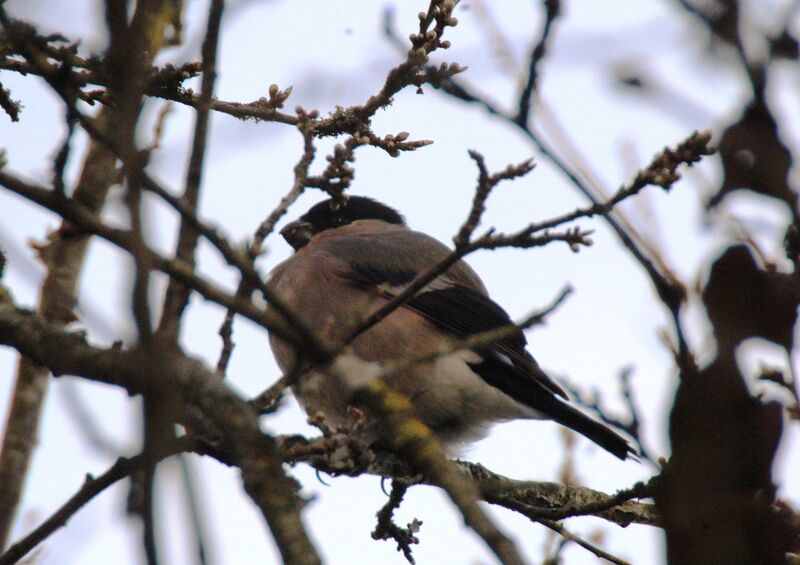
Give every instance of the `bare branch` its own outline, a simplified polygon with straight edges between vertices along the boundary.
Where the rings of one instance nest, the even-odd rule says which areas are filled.
[[[630,382],[630,378],[633,371],[631,367],[624,367],[619,374],[619,378],[623,398],[628,408],[628,417],[624,419],[611,415],[603,405],[598,391],[593,391],[589,395],[572,384],[562,379],[561,384],[577,402],[594,412],[602,421],[620,429],[626,432],[634,440],[639,457],[649,463],[656,469],[661,469],[658,461],[646,446],[641,433],[641,420]]]
[[[449,47],[449,42],[442,39],[445,29],[457,25],[457,20],[452,14],[455,3],[448,0],[434,0],[430,4],[428,11],[421,14],[419,31],[411,37],[411,46],[405,61],[389,71],[382,89],[361,105],[335,109],[328,118],[314,119],[314,136],[323,137],[344,134],[354,134],[368,123],[374,114],[391,103],[393,96],[406,87],[438,83],[465,70],[457,64],[444,64],[439,67],[426,66],[429,53]],[[104,61],[80,58],[70,49],[51,47],[53,38],[37,36],[32,28],[26,28],[29,36],[35,38],[37,45],[45,45],[45,50],[40,52],[36,64],[24,64],[12,59],[0,60],[0,68],[38,75],[54,81],[63,62],[80,71],[71,72],[70,99],[87,99],[87,94],[80,89],[89,84],[111,87],[113,81],[104,70]],[[240,119],[276,122],[296,126],[303,120],[302,116],[279,112],[291,91],[270,87],[269,96],[249,103],[229,102],[212,99],[208,101],[208,108]],[[148,95],[199,108],[205,104],[202,96],[180,86],[183,81],[195,75],[201,67],[196,63],[188,63],[180,67],[167,66],[161,69],[150,69],[143,84]],[[102,95],[94,94],[89,100],[104,99]]]
[[[11,91],[2,87],[2,83],[0,83],[0,108],[8,115],[12,122],[18,122],[22,106],[21,102],[17,100],[13,100],[11,97]]]
[[[294,168],[295,179],[292,187],[268,216],[256,229],[253,240],[248,247],[248,256],[250,264],[254,264],[255,260],[261,253],[264,240],[273,230],[276,224],[289,208],[300,196],[306,187],[309,168],[314,157],[315,149],[313,142],[313,129],[307,119],[297,126],[303,135],[304,145],[304,150],[300,159]],[[235,313],[232,309],[228,309],[226,316],[218,332],[222,339],[223,345],[217,364],[217,372],[221,375],[225,375],[234,347],[232,338]],[[252,288],[252,284],[244,275],[237,289],[236,296],[242,299],[246,299]]]
[[[457,460],[456,465],[462,475],[477,486],[482,500],[519,513],[533,520],[540,519],[560,520],[568,517],[592,515],[623,527],[633,524],[658,526],[660,521],[654,505],[637,502],[633,499],[651,497],[652,485],[639,483],[612,496],[586,487],[549,482],[514,480],[495,473],[478,464]],[[332,437],[309,439],[294,436],[279,438],[285,460],[290,463],[304,462],[321,471],[335,475],[349,475],[365,473],[400,480],[408,484],[436,484],[428,477],[420,476],[418,472],[388,453],[368,453],[365,446],[350,436],[340,434]]]
[[[36,443],[40,415],[49,380],[47,371],[26,359],[20,359],[14,395],[8,418],[0,462],[0,547],[4,546],[19,502],[33,447]],[[42,289],[39,309],[46,319],[64,326],[74,319],[73,308],[77,283],[89,240],[83,233],[76,237],[74,226],[64,220],[48,246],[40,248],[49,270]],[[59,66],[49,65],[46,45],[57,38],[40,38],[32,26],[9,17],[0,4],[0,21],[4,29],[4,44],[24,57],[27,64],[36,69],[62,98],[66,106],[68,135],[54,162],[54,181],[57,193],[64,200],[63,172],[68,158],[70,137],[75,122],[83,117],[73,108],[79,91],[72,73],[64,74]],[[139,7],[133,14],[138,26],[131,39],[142,48],[128,50],[130,65],[116,67],[116,77],[124,73],[130,84],[119,94],[117,108],[101,112],[89,125],[100,130],[107,128],[122,135],[131,131],[131,120],[135,122],[142,93],[136,87],[137,70],[149,63],[158,51],[160,35],[152,32],[153,18],[158,17],[158,10]],[[114,156],[100,145],[92,143],[73,199],[95,214],[101,209],[109,188],[117,179]]]
[[[598,215],[605,215],[612,211],[622,201],[634,196],[648,186],[659,186],[666,191],[670,190],[673,184],[679,180],[680,176],[677,172],[678,167],[684,164],[691,166],[705,156],[713,154],[713,150],[708,147],[711,137],[711,131],[694,132],[673,149],[665,148],[660,153],[656,155],[648,166],[638,172],[631,184],[621,186],[615,194],[603,202],[596,202],[591,205],[540,223],[532,224],[528,227],[531,233],[544,230],[583,218],[588,218]]]
[[[532,49],[530,55],[526,82],[519,95],[518,110],[513,120],[523,127],[527,127],[530,113],[531,99],[537,87],[539,72],[539,66],[546,54],[547,44],[550,38],[553,24],[561,14],[561,7],[560,0],[543,0],[545,13],[541,36]]]
[[[27,183],[0,169],[0,185],[54,212],[90,233],[94,234],[127,251],[132,251],[134,245],[129,231],[110,227],[102,222],[97,215],[90,212],[76,202],[62,199],[53,191]],[[145,246],[142,251],[155,269],[163,272],[189,286],[206,299],[232,309],[249,319],[290,342],[298,340],[298,336],[286,331],[285,325],[262,310],[256,307],[249,301],[230,295],[205,279],[196,275],[181,262],[168,259]],[[308,344],[309,351],[315,351]]]
[[[216,79],[217,51],[224,4],[223,0],[212,0],[208,16],[205,38],[202,49],[202,81],[200,102],[198,106],[191,153],[188,168],[185,188],[182,199],[189,211],[196,215],[199,198],[207,143],[210,103]],[[163,306],[159,332],[164,333],[173,340],[177,340],[182,314],[188,303],[190,290],[171,278],[168,286]],[[182,219],[180,227],[175,257],[193,268],[196,249],[200,235],[194,228],[193,223]]]
[[[319,559],[300,520],[301,503],[297,495],[299,488],[296,482],[285,475],[277,447],[273,438],[261,432],[255,412],[202,364],[187,357],[174,348],[160,347],[158,343],[143,344],[130,352],[116,348],[104,349],[89,346],[80,335],[66,333],[32,313],[15,307],[7,301],[0,304],[0,343],[11,346],[34,361],[49,368],[56,375],[71,374],[122,387],[132,394],[151,394],[180,399],[182,403],[199,411],[210,424],[220,431],[232,463],[240,468],[245,489],[259,508],[270,527],[285,562],[295,564],[318,563]],[[170,378],[157,378],[168,374]],[[173,414],[176,419],[183,414]]]
[[[376,540],[394,540],[397,544],[398,551],[402,551],[406,559],[412,565],[416,564],[412,554],[411,545],[420,543],[415,534],[419,531],[422,522],[415,519],[404,528],[397,526],[392,519],[394,511],[398,509],[409,486],[401,481],[395,480],[392,484],[392,488],[389,498],[386,503],[376,515],[378,519],[375,529],[371,534],[372,538]]]
[[[438,264],[434,266],[426,272],[419,275],[400,292],[371,314],[353,330],[352,336],[346,342],[378,323],[432,281],[469,253],[478,249],[490,249],[510,245],[500,239],[492,239],[491,232],[475,242],[469,242],[469,238],[477,225],[484,210],[484,204],[491,190],[503,180],[516,178],[527,174],[533,167],[533,160],[527,160],[517,165],[510,165],[503,171],[490,175],[481,154],[473,150],[469,155],[475,160],[479,170],[479,177],[473,204],[466,220],[455,237],[456,249]],[[564,236],[547,234],[529,246],[542,245],[552,240],[564,239]],[[572,235],[567,238],[576,239]]]
[[[9,565],[16,563],[59,528],[64,527],[71,518],[75,514],[95,497],[119,481],[142,469],[151,462],[154,457],[158,460],[162,460],[176,454],[194,449],[195,440],[185,436],[177,440],[164,451],[157,454],[153,453],[141,454],[131,458],[120,457],[106,472],[96,478],[87,473],[85,482],[75,494],[47,519],[29,534],[9,547],[0,557],[0,565]]]
[[[279,379],[271,386],[250,401],[251,406],[261,415],[275,411],[276,406],[285,391],[294,379],[293,371],[289,371]]]
[[[645,270],[664,304],[668,307],[672,316],[679,349],[678,354],[678,362],[688,367],[694,364],[691,353],[684,337],[679,312],[684,293],[682,285],[665,269],[659,270],[652,258],[648,257],[634,239],[609,212],[602,213],[603,217],[626,248]],[[518,128],[545,157],[594,205],[599,205],[600,201],[591,188],[569,164],[526,123],[520,123],[515,116],[503,111],[485,97],[475,93],[470,87],[452,76],[433,85],[460,101],[481,105],[489,114],[497,116]]]
[[[512,180],[528,174],[534,167],[533,159],[529,159],[517,165],[508,165],[504,171],[489,175],[483,155],[474,150],[470,150],[469,155],[475,162],[479,170],[479,177],[471,209],[466,220],[454,238],[456,248],[467,245],[485,210],[485,203],[493,188],[497,186],[502,180]]]
[[[567,530],[564,526],[557,522],[551,520],[541,519],[536,521],[542,524],[561,535],[565,539],[573,542],[599,557],[617,565],[630,565],[630,563],[607,552],[601,549],[595,545]]]

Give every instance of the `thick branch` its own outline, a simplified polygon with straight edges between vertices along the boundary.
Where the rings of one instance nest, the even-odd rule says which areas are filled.
[[[655,505],[637,502],[632,499],[650,497],[650,485],[642,485],[611,495],[585,487],[548,482],[514,480],[495,473],[478,464],[461,461],[455,463],[464,476],[477,486],[482,500],[508,509],[535,520],[542,519],[558,520],[569,517],[592,515],[623,527],[633,524],[658,526],[660,522]],[[400,480],[409,484],[436,484],[427,477],[421,477],[401,461],[385,453],[373,454],[347,436],[337,435],[332,437],[309,439],[293,436],[278,438],[288,463],[306,463],[320,471],[336,475],[357,475],[363,473]]]
[[[49,368],[56,375],[71,374],[122,387],[132,394],[145,394],[167,396],[180,400],[179,406],[190,406],[198,410],[225,438],[232,462],[240,468],[245,489],[259,508],[268,523],[285,562],[298,564],[317,563],[319,559],[300,520],[301,503],[297,496],[298,484],[284,474],[275,439],[260,432],[256,413],[202,364],[179,353],[173,348],[154,350],[159,344],[130,351],[97,348],[88,345],[80,335],[66,333],[32,313],[15,307],[7,302],[0,304],[0,343],[11,346],[34,361]]]
[[[28,359],[20,358],[15,387],[0,455],[0,548],[5,545],[20,497],[33,449],[37,442],[39,419],[49,380],[49,372]],[[65,220],[46,245],[38,249],[48,271],[41,291],[39,310],[45,318],[63,326],[74,319],[73,309],[78,279],[83,266],[89,236],[75,233],[75,226]],[[61,94],[66,105],[70,133],[72,129],[73,104],[78,87],[58,69],[50,67],[31,26],[9,18],[0,5],[0,19],[6,32],[5,37],[23,55],[30,66],[38,69],[52,87]],[[118,179],[114,156],[101,143],[91,143],[79,181],[72,198],[96,214],[101,210],[109,188]],[[117,132],[125,129],[124,124],[136,119],[142,93],[129,84],[117,107],[100,111],[94,123],[99,129]],[[153,31],[153,19],[157,17],[156,10],[140,7],[133,18],[139,23],[133,39],[147,45],[147,49],[128,49],[128,55],[134,62],[149,65],[158,50],[161,37]],[[54,164],[54,181],[60,194],[64,195],[63,172],[69,150],[70,135],[57,155]],[[118,67],[117,73],[132,81],[140,65],[131,65]]]

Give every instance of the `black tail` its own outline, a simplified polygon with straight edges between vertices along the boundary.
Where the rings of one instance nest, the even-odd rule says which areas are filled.
[[[573,406],[554,398],[544,413],[555,421],[583,435],[623,461],[636,452],[626,439],[612,429],[588,416]]]
[[[636,453],[626,439],[610,428],[585,414],[569,403],[566,393],[545,374],[531,356],[523,363],[509,363],[491,352],[483,352],[483,360],[479,363],[470,363],[469,366],[489,384],[497,388],[518,402],[531,408],[543,416],[551,419],[585,436],[620,459],[625,460],[628,456]]]

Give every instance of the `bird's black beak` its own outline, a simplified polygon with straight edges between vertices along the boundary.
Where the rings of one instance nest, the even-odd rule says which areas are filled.
[[[307,244],[313,236],[314,232],[310,223],[302,220],[295,220],[284,227],[280,232],[289,245],[291,245],[296,252]]]

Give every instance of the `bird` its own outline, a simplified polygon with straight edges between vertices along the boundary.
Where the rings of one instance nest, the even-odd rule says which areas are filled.
[[[340,344],[350,338],[354,326],[394,297],[414,280],[453,253],[437,239],[408,227],[403,216],[390,206],[365,196],[347,195],[322,200],[279,232],[295,252],[268,274],[267,283],[296,319],[328,343]],[[624,436],[584,413],[570,400],[565,390],[544,372],[526,348],[527,342],[521,329],[489,345],[471,350],[454,351],[383,377],[387,385],[409,397],[417,418],[427,425],[447,448],[458,449],[486,436],[493,423],[519,419],[550,419],[584,436],[623,461],[636,453]],[[365,361],[382,362],[417,356],[474,334],[513,324],[507,312],[491,299],[479,275],[461,259],[376,324],[349,341],[351,351]],[[343,383],[307,361],[292,384],[293,393],[309,416],[320,415],[331,428],[351,427],[355,411],[349,408],[350,396]],[[270,345],[280,369],[286,372],[302,362],[303,354],[284,338],[270,331]],[[380,425],[362,427],[362,433],[380,441]]]

